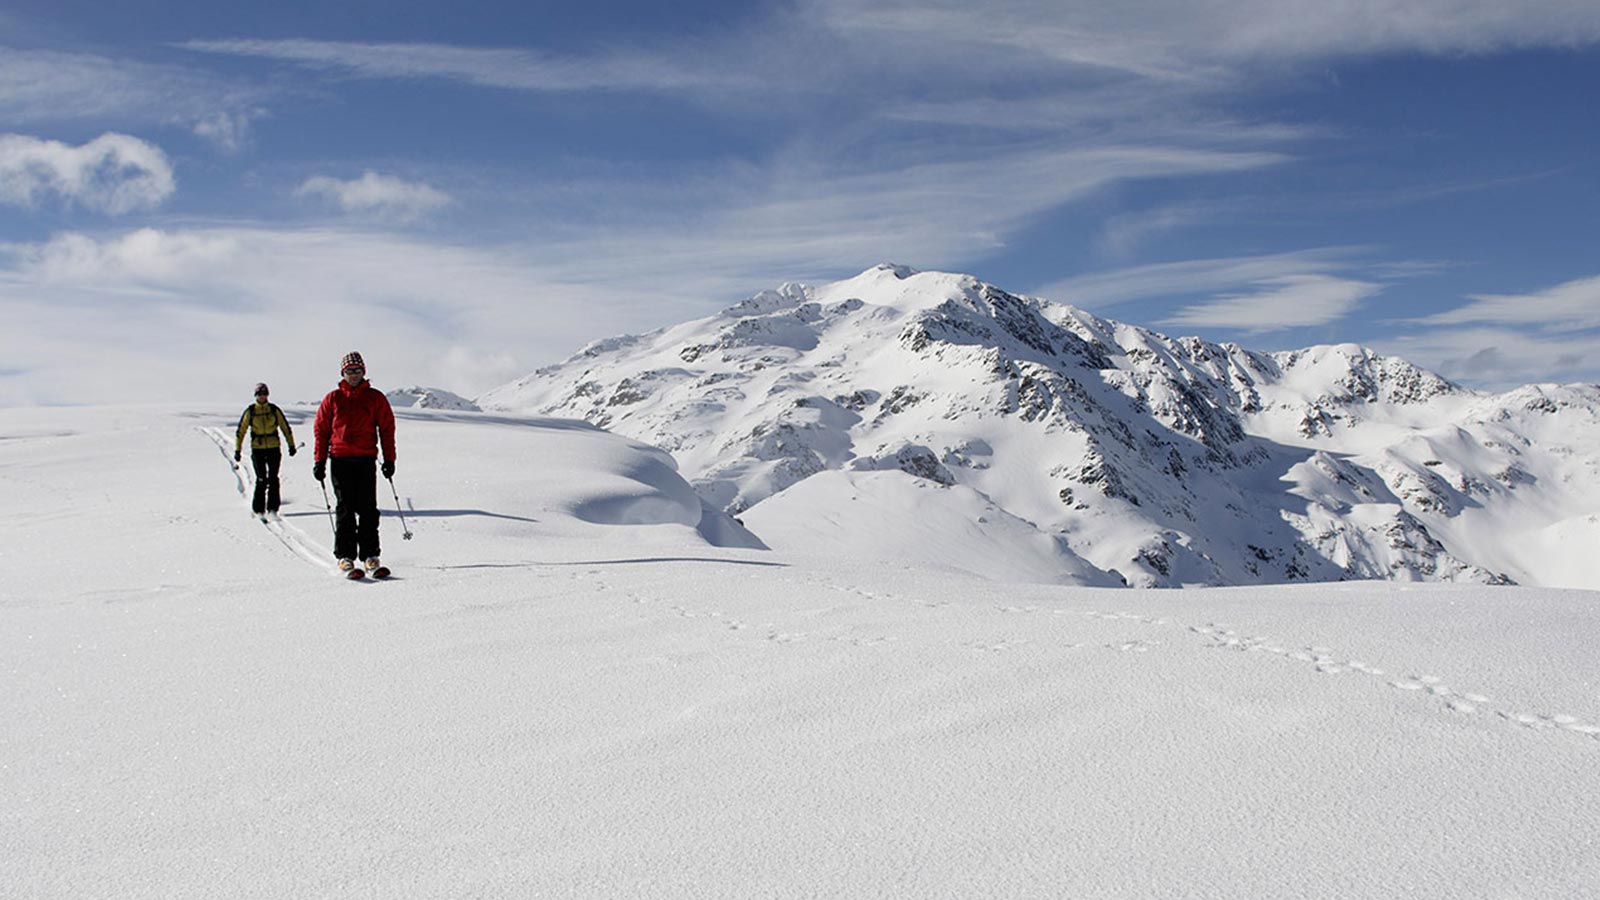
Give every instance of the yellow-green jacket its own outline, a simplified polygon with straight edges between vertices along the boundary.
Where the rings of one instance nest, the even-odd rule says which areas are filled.
[[[245,409],[240,418],[236,436],[236,453],[242,449],[244,438],[247,431],[251,433],[251,446],[252,450],[267,449],[275,449],[280,446],[277,433],[280,429],[290,445],[294,446],[294,439],[289,425],[281,409],[274,404],[256,402]]]

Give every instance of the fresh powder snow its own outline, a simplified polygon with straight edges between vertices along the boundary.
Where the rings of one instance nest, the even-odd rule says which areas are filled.
[[[1571,898],[1600,895],[1600,593],[1546,588],[1376,581],[1148,591],[1096,587],[1096,567],[1065,578],[1058,547],[976,493],[889,468],[844,469],[804,482],[810,512],[838,509],[835,538],[867,544],[878,539],[844,508],[869,501],[903,512],[880,525],[931,546],[919,559],[783,550],[783,507],[737,522],[702,501],[663,451],[571,419],[399,409],[397,499],[414,539],[404,541],[387,482],[380,484],[387,583],[353,583],[334,577],[328,513],[306,451],[285,460],[283,518],[263,524],[248,513],[250,475],[232,462],[232,406],[0,409],[0,668],[0,896],[24,898],[544,897]],[[1431,453],[1452,466],[1468,457],[1434,435]],[[310,408],[287,406],[293,425],[308,433]],[[1592,568],[1593,546],[1573,552],[1573,571]],[[922,522],[912,514],[933,493],[943,498]]]

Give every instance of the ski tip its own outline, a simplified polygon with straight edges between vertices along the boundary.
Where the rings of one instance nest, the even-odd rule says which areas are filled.
[[[360,569],[354,569],[345,574],[345,577],[351,580],[361,580],[365,578],[365,572]]]
[[[390,577],[391,573],[390,569],[386,567],[380,567],[370,572],[371,577],[375,579],[386,579]]]

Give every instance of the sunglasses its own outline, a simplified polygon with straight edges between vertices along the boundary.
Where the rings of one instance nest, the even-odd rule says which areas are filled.
[[[258,392],[254,395],[257,397],[265,397],[269,396],[268,392]]]
[[[343,370],[342,374],[346,375],[357,374],[364,374],[365,370],[364,368],[351,367],[353,368],[347,368]]]

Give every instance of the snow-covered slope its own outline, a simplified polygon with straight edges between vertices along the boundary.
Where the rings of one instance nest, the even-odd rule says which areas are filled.
[[[713,316],[648,334],[598,341],[569,360],[477,398],[483,408],[580,417],[671,451],[701,494],[780,547],[832,555],[855,554],[1049,580],[1101,580],[1163,586],[1380,579],[1600,587],[1600,569],[1579,563],[1572,551],[1600,544],[1600,386],[1530,386],[1493,397],[1467,390],[1404,362],[1349,344],[1270,354],[1164,335],[1001,290],[966,276],[883,266],[821,288],[787,284]],[[919,479],[927,490],[881,484],[867,472]]]
[[[397,485],[413,540],[403,540],[398,516],[383,519],[390,583],[348,583],[331,573],[328,514],[303,452],[286,464],[284,520],[265,527],[247,513],[248,478],[231,461],[232,403],[212,409],[0,409],[0,896],[32,900],[435,897],[524,898],[991,897],[1225,900],[1334,896],[1347,900],[1594,897],[1599,892],[1600,606],[1594,593],[1515,587],[1373,583],[1143,592],[992,582],[952,570],[719,546],[691,493],[660,452],[573,421],[400,410]],[[803,484],[905,509],[905,491],[944,491],[888,472],[848,471]],[[956,487],[949,510],[1019,528]],[[299,426],[311,410],[285,408]]]

